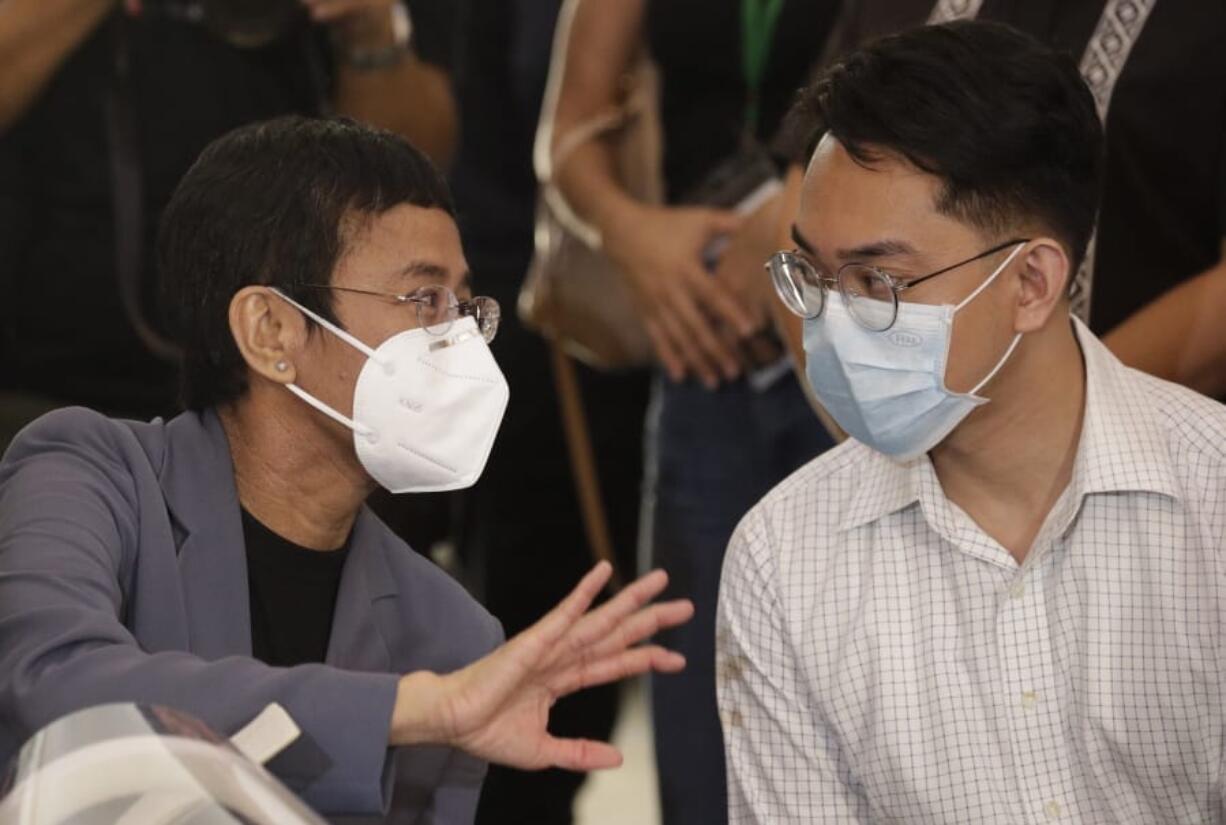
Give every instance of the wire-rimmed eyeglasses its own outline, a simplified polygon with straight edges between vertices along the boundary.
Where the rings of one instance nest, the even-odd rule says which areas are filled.
[[[478,296],[462,302],[451,289],[442,285],[429,285],[421,287],[409,293],[399,294],[321,284],[303,284],[304,288],[325,289],[383,298],[399,304],[410,304],[414,307],[417,323],[430,334],[440,336],[447,334],[456,320],[463,317],[472,317],[476,321],[478,328],[486,343],[491,343],[497,333],[501,316],[500,306],[495,299],[485,296]]]
[[[983,252],[939,270],[905,282],[874,266],[853,262],[842,265],[833,277],[820,273],[813,263],[798,251],[779,251],[765,264],[779,297],[792,312],[805,319],[814,319],[822,314],[830,289],[837,289],[849,313],[856,322],[870,331],[883,332],[889,330],[897,319],[900,293],[938,276],[1030,239],[1016,238],[997,245]]]

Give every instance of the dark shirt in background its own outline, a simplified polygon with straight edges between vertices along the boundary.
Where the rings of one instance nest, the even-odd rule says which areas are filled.
[[[719,163],[739,151],[746,133],[746,84],[742,69],[741,0],[648,0],[645,27],[651,52],[660,70],[661,88],[660,106],[664,139],[664,175],[670,203],[699,183]],[[800,2],[788,0],[783,5],[769,54],[761,92],[759,127],[754,137],[763,144],[771,143],[784,116],[792,106],[797,93],[814,71],[839,5],[835,2]]]
[[[505,272],[515,283],[504,285],[503,296],[515,293],[532,252],[537,184],[532,164],[532,149],[550,61],[550,48],[560,0],[467,0],[462,5],[455,78],[461,125],[460,147],[449,179],[460,211],[459,219],[464,245],[486,258],[507,255],[506,264],[487,274],[495,278]],[[481,290],[490,288],[477,272]]]
[[[147,351],[134,332],[121,305],[116,271],[110,152],[105,102],[113,82],[118,14],[102,24],[64,64],[39,99],[13,129],[0,139],[0,153],[9,158],[9,174],[0,183],[5,198],[15,194],[22,220],[16,226],[0,227],[0,272],[5,288],[0,386],[137,418],[169,413],[177,407],[175,368]],[[128,25],[138,146],[144,178],[144,235],[146,239],[143,286],[145,317],[158,325],[153,254],[157,219],[182,175],[209,141],[243,124],[287,113],[316,111],[318,95],[310,72],[303,69],[301,36],[257,51],[231,48],[198,26],[163,20],[147,20]]]
[[[131,20],[117,12],[99,26],[63,64],[38,99],[12,129],[0,136],[0,390],[41,396],[54,403],[87,405],[109,413],[145,419],[178,410],[175,366],[152,355],[139,340],[122,307],[116,273],[111,156],[105,102],[114,84],[117,31],[124,23],[129,43],[137,141],[144,181],[143,233],[146,243],[142,282],[144,317],[156,328],[160,326],[154,245],[159,217],[182,176],[209,142],[239,126],[285,114],[318,114],[331,96],[331,52],[326,31],[303,20],[274,44],[258,49],[235,49],[200,26],[152,16]],[[446,67],[451,60],[453,0],[411,0],[415,51],[424,61]]]

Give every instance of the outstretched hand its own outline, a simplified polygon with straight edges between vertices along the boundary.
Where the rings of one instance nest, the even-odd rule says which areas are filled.
[[[693,614],[693,604],[687,600],[650,604],[668,583],[666,573],[658,570],[642,577],[599,608],[588,610],[611,576],[612,566],[602,562],[586,575],[570,595],[542,619],[492,653],[465,668],[445,675],[417,671],[402,678],[392,725],[392,745],[429,743],[450,745],[486,760],[522,769],[558,767],[579,772],[621,765],[621,755],[615,747],[599,741],[555,738],[546,730],[550,709],[559,698],[579,690],[651,671],[676,672],[684,668],[684,657],[656,645],[636,646],[660,630],[687,622]]]

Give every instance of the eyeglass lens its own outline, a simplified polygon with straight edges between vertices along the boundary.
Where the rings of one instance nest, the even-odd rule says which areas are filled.
[[[494,299],[482,296],[461,303],[451,290],[442,286],[428,286],[415,291],[413,298],[419,324],[432,334],[441,335],[446,333],[458,317],[469,316],[474,318],[483,337],[487,343],[493,340],[500,322],[500,307]]]

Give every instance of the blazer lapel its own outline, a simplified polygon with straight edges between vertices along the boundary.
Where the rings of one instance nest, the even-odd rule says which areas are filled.
[[[177,553],[188,624],[190,651],[207,659],[252,654],[249,598],[244,540],[228,442],[216,414],[210,410],[201,414],[185,413],[167,424],[167,447],[161,477],[167,504],[182,540]],[[379,605],[380,600],[395,598],[399,593],[385,554],[385,529],[365,506],[356,518],[349,553],[340,583],[325,663],[350,670],[392,672],[396,611],[394,603]]]
[[[329,665],[355,671],[392,672],[392,650],[395,631],[382,616],[395,616],[395,604],[377,604],[383,600],[395,599],[399,592],[385,556],[383,528],[368,508],[363,507],[355,521],[349,551],[339,588],[326,660]]]
[[[167,425],[167,448],[161,475],[164,494],[178,533],[184,537],[178,548],[178,559],[189,632],[189,651],[209,660],[232,655],[251,655],[250,617],[245,547],[228,441],[215,412],[208,410],[200,414],[188,412],[177,417]]]

